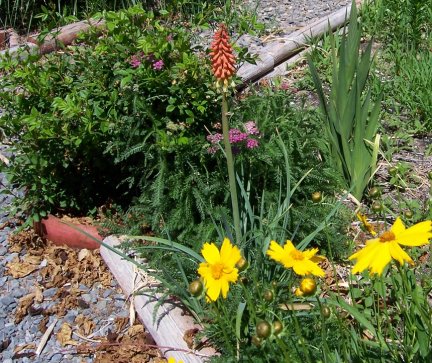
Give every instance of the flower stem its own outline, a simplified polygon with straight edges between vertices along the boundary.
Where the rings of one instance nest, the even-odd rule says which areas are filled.
[[[240,222],[238,201],[235,174],[233,156],[230,142],[229,137],[229,128],[227,116],[228,110],[228,106],[225,92],[223,92],[222,99],[222,125],[224,142],[228,173],[229,181],[230,192],[232,205],[232,209],[236,239],[236,244],[240,243],[241,239],[241,235]]]

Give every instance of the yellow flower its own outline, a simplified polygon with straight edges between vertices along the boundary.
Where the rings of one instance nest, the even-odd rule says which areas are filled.
[[[377,235],[376,231],[375,231],[373,226],[368,222],[366,216],[360,213],[357,213],[356,215],[359,220],[363,225],[366,230],[373,236],[375,236]]]
[[[399,245],[412,246],[419,246],[427,244],[429,239],[432,238],[432,221],[426,221],[418,223],[410,228],[406,229],[400,218],[398,217],[391,228],[378,237],[367,241],[366,246],[349,257],[349,260],[357,259],[357,261],[352,270],[353,274],[369,269],[371,274],[376,274],[381,275],[386,265],[393,259],[397,260],[401,265],[406,261],[411,264],[415,264],[410,257]]]
[[[176,361],[175,358],[171,357],[169,357],[167,363],[176,363]],[[183,360],[179,360],[178,362],[177,360],[177,363],[184,363]]]
[[[293,268],[295,273],[302,276],[311,274],[318,276],[324,276],[325,272],[316,263],[325,259],[320,256],[314,256],[319,250],[316,248],[303,251],[297,250],[294,246],[291,241],[287,240],[284,248],[274,241],[271,241],[270,246],[267,252],[267,255],[274,260],[282,264],[287,268]]]
[[[226,298],[229,290],[229,283],[235,283],[238,278],[238,270],[236,267],[237,262],[241,259],[241,253],[237,246],[233,246],[228,238],[225,238],[221,247],[220,252],[214,243],[205,243],[201,251],[205,261],[201,263],[198,269],[198,272],[203,279],[207,290],[207,300],[216,301],[222,291],[222,297]]]

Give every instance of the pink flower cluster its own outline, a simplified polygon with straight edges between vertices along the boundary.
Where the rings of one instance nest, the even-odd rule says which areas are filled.
[[[130,57],[129,59],[129,63],[132,68],[138,68],[142,63],[144,61],[150,62],[152,64],[152,68],[159,71],[163,69],[164,67],[164,62],[162,59],[158,60],[156,60],[153,54],[146,55],[142,52],[138,52]]]
[[[235,153],[240,151],[239,147],[244,146],[248,149],[253,149],[259,146],[259,141],[254,137],[259,137],[260,133],[254,121],[249,121],[243,124],[244,132],[237,128],[233,128],[229,130],[229,142],[236,147],[232,149]],[[215,154],[219,148],[218,143],[223,140],[223,135],[220,133],[214,133],[207,136],[207,140],[212,145],[206,150],[211,154]]]

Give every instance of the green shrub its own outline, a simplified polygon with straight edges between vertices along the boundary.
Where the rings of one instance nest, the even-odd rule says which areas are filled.
[[[210,90],[210,81],[206,58],[202,53],[194,54],[190,49],[190,31],[186,28],[170,24],[168,14],[157,20],[154,14],[137,7],[117,13],[106,13],[107,30],[101,39],[96,33],[89,35],[81,46],[68,48],[60,54],[54,54],[38,59],[33,56],[22,62],[8,58],[1,62],[6,74],[1,80],[1,107],[5,110],[0,125],[8,139],[13,140],[12,150],[14,154],[11,167],[6,170],[12,183],[26,190],[22,209],[33,214],[56,210],[85,212],[102,203],[110,196],[118,201],[126,190],[133,194],[140,179],[152,179],[159,172],[155,168],[161,154],[168,153],[189,143],[197,129],[210,122],[214,103],[208,101],[215,97]],[[117,190],[117,184],[125,179],[129,183]],[[137,150],[146,150],[137,157]]]

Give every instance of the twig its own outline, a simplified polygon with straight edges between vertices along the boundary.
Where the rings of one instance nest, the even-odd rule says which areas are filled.
[[[41,341],[38,346],[36,351],[36,355],[39,356],[44,348],[58,320],[56,317],[53,322],[47,329],[41,339]]]
[[[82,336],[82,335],[74,331],[74,332],[71,333],[82,339],[89,342],[96,343],[102,343],[102,341],[101,340],[97,340]]]

